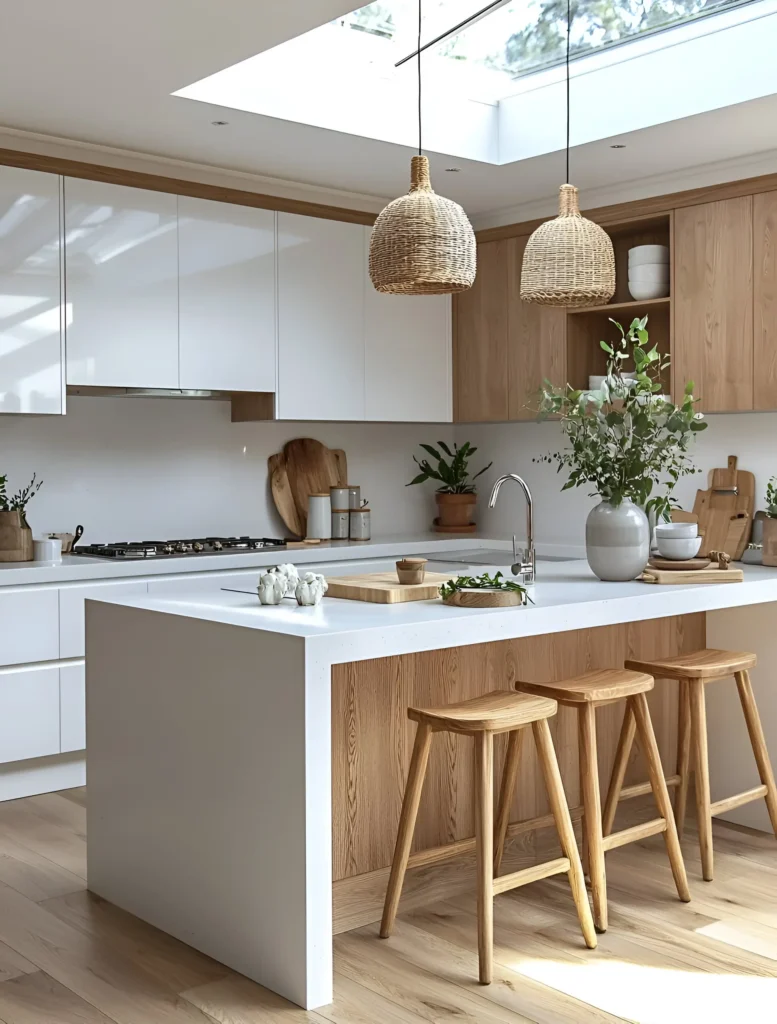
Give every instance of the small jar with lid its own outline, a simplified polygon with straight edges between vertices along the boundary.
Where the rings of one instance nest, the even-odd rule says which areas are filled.
[[[351,540],[362,541],[367,541],[371,539],[371,512],[369,508],[365,507],[350,510],[350,526],[349,535]]]
[[[348,508],[342,509],[333,508],[331,514],[331,535],[332,539],[348,539],[349,535],[349,527],[350,511]]]
[[[308,501],[307,539],[330,539],[332,526],[331,517],[331,503],[329,493],[321,494],[310,494]]]

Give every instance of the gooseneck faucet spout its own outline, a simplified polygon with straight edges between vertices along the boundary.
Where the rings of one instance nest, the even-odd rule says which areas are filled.
[[[506,481],[511,480],[520,486],[525,497],[527,510],[527,548],[518,551],[516,547],[516,536],[513,534],[513,555],[515,562],[511,570],[514,576],[522,576],[524,583],[531,584],[535,583],[536,569],[536,559],[534,541],[533,502],[531,492],[527,484],[519,475],[511,473],[501,476],[495,483],[492,489],[488,504],[490,510],[495,507],[501,487]]]

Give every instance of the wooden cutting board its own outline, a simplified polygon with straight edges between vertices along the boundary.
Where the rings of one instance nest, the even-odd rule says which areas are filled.
[[[271,490],[276,508],[288,529],[297,537],[305,537],[307,529],[308,498],[310,494],[328,493],[331,486],[346,486],[348,482],[347,459],[344,450],[330,449],[313,438],[299,438],[286,443],[282,452],[271,456],[268,460]]]
[[[709,475],[709,490],[697,492],[693,513],[697,519],[703,539],[699,554],[703,556],[714,550],[726,551],[734,560],[740,560],[750,538],[755,505],[755,478],[752,473],[738,469],[737,456],[729,456],[726,469],[713,469]]]
[[[395,572],[337,577],[327,577],[328,588],[326,596],[373,603],[392,604],[412,601],[431,600],[439,597],[439,589],[442,584],[455,577],[455,574],[426,573],[424,584],[404,585],[399,583]]]
[[[688,584],[711,583],[736,583],[745,581],[743,570],[731,568],[724,570],[714,567],[700,570],[678,571],[661,570],[649,566],[643,573],[641,578],[643,582],[654,584]]]

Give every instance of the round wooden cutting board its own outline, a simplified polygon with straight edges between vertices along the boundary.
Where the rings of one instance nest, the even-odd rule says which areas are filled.
[[[696,558],[684,560],[673,560],[656,557],[650,559],[649,565],[657,569],[668,571],[684,571],[701,570],[707,568],[711,563],[710,558]]]

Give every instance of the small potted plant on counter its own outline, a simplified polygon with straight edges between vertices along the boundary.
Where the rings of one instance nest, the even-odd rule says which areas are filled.
[[[607,357],[607,373],[599,390],[583,391],[570,387],[555,388],[547,381],[540,398],[540,414],[558,416],[570,447],[537,460],[553,463],[569,474],[563,490],[588,484],[602,502],[590,512],[586,525],[586,553],[591,568],[602,580],[623,581],[635,578],[647,563],[650,550],[650,530],[646,512],[653,510],[659,519],[668,519],[675,502],[671,493],[680,478],[697,471],[687,452],[695,433],[706,428],[702,415],[696,412],[692,381],[687,384],[680,404],[675,404],[661,393],[671,358],[648,346],[647,317],[633,321],[627,331],[612,319],[621,336],[616,343],[599,342]],[[625,377],[625,363],[633,361],[634,373]]]
[[[7,476],[0,476],[0,562],[21,561],[31,561],[33,557],[33,544],[32,533],[26,518],[26,509],[29,502],[37,493],[42,485],[42,481],[36,481],[35,473],[28,485],[9,497],[7,493]]]
[[[767,566],[777,566],[777,476],[771,478],[767,486],[766,497],[766,517],[763,523],[763,564]]]
[[[438,516],[434,521],[434,529],[438,532],[452,532],[463,533],[475,531],[473,518],[477,497],[474,481],[489,469],[492,462],[470,477],[468,469],[468,462],[477,450],[467,442],[460,447],[454,443],[453,452],[445,442],[437,441],[440,451],[427,444],[419,445],[437,462],[435,467],[425,458],[413,457],[421,472],[407,486],[423,483],[430,479],[440,482],[435,495],[438,508]]]

